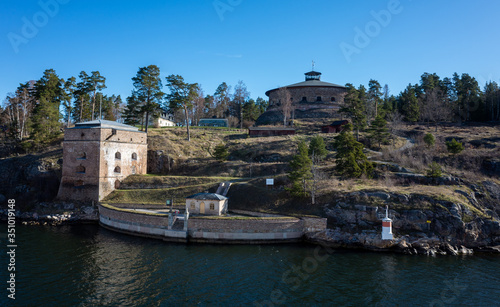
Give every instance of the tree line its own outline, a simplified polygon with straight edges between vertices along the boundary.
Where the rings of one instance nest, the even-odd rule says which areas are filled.
[[[363,85],[356,87],[350,83],[346,84],[347,90],[343,105],[340,111],[350,117],[357,134],[379,116],[389,121],[425,122],[436,125],[440,122],[493,121],[500,121],[500,90],[497,82],[493,81],[487,82],[482,90],[475,78],[466,73],[460,75],[455,72],[451,78],[446,77],[441,79],[437,74],[424,73],[421,77],[420,82],[416,84],[409,84],[398,96],[390,95],[388,84],[382,87],[378,81],[371,79],[367,88]]]
[[[38,148],[60,136],[63,127],[69,127],[75,123],[100,119],[123,122],[134,125],[139,125],[147,131],[147,126],[152,123],[152,119],[164,112],[175,114],[177,125],[197,125],[201,118],[227,118],[232,127],[249,127],[267,108],[268,102],[262,98],[252,99],[244,83],[240,80],[232,92],[230,86],[223,81],[218,87],[213,95],[205,95],[199,83],[188,83],[179,75],[170,75],[165,78],[168,92],[164,94],[159,69],[155,64],[140,68],[132,80],[134,89],[124,103],[119,95],[103,95],[102,90],[106,88],[106,78],[97,71],[87,72],[81,71],[78,76],[65,79],[59,77],[54,69],[47,69],[39,80],[21,83],[14,92],[8,94],[0,108],[1,129],[6,139],[10,139],[27,150],[34,146]]]
[[[252,99],[246,86],[241,80],[233,88],[223,81],[212,94],[205,95],[200,84],[186,82],[182,76],[173,74],[165,77],[166,87],[165,93],[159,68],[155,65],[144,67],[140,67],[136,75],[132,78],[133,90],[124,103],[119,95],[103,95],[102,90],[106,88],[106,78],[97,71],[88,72],[83,71],[76,77],[65,79],[59,77],[53,69],[47,69],[39,80],[21,83],[13,93],[9,93],[0,108],[1,126],[4,136],[28,148],[45,144],[60,135],[62,127],[75,123],[97,119],[115,120],[138,126],[147,130],[147,126],[162,112],[173,113],[178,125],[186,126],[197,125],[201,118],[227,118],[230,126],[244,128],[252,125],[268,106],[268,101],[262,98]],[[389,122],[405,121],[410,122],[423,121],[437,126],[438,122],[491,121],[500,121],[500,92],[498,84],[494,81],[487,82],[482,90],[475,78],[465,73],[461,75],[455,74],[450,78],[441,78],[435,73],[424,73],[418,84],[410,84],[396,96],[390,94],[388,84],[382,87],[378,81],[370,79],[367,89],[363,84],[356,87],[350,83],[346,84],[347,91],[344,103],[340,111],[351,118],[356,133],[375,122],[378,116]],[[291,107],[284,112],[285,124],[290,112]]]

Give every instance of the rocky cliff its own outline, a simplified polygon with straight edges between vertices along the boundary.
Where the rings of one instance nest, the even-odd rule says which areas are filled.
[[[465,254],[470,253],[474,250],[500,252],[500,186],[492,181],[485,181],[480,184],[466,187],[458,185],[456,191],[464,197],[460,202],[416,194],[387,193],[382,191],[356,192],[350,193],[330,204],[323,206],[328,219],[329,230],[316,234],[308,239],[335,247],[350,248],[360,248],[372,250],[390,250],[410,254],[426,254],[430,255],[441,254]],[[393,241],[381,240],[381,219],[384,215],[386,205],[390,207],[389,216],[393,221],[393,231],[395,239]]]

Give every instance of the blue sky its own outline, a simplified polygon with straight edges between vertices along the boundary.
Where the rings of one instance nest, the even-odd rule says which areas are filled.
[[[397,95],[409,83],[417,83],[424,72],[435,73],[442,77],[451,77],[454,72],[468,73],[476,78],[482,87],[487,80],[500,81],[500,62],[498,56],[500,48],[500,1],[457,1],[387,0],[382,1],[282,0],[265,1],[255,0],[110,1],[56,0],[29,1],[3,0],[0,4],[0,102],[22,82],[40,78],[45,69],[52,68],[63,78],[76,77],[82,69],[88,72],[98,69],[107,79],[104,94],[120,94],[124,99],[132,90],[132,79],[140,67],[152,64],[159,65],[163,79],[170,74],[181,74],[186,81],[201,84],[205,94],[212,94],[222,81],[234,86],[240,79],[245,83],[253,98],[265,97],[265,90],[302,81],[304,72],[311,70],[311,60],[316,61],[315,69],[323,73],[322,80],[343,85],[349,83],[367,85],[370,79],[377,79],[382,85],[388,84],[392,94]]]

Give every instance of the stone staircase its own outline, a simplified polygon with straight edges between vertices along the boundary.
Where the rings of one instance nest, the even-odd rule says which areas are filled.
[[[224,182],[220,183],[218,188],[216,192],[216,194],[222,195],[226,197],[229,190],[231,185],[231,182]]]

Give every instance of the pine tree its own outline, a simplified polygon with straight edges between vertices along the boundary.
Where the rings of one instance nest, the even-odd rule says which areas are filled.
[[[435,138],[431,133],[427,133],[424,137],[423,139],[427,146],[429,148],[433,146],[434,146],[435,142]]]
[[[384,118],[380,115],[378,115],[372,123],[369,130],[369,136],[370,140],[371,140],[378,144],[379,148],[380,150],[381,148],[381,144],[389,142],[389,138],[390,134],[388,131],[387,123]]]
[[[311,139],[309,146],[308,153],[310,157],[314,157],[320,160],[324,159],[327,156],[328,152],[325,145],[323,137],[322,137],[318,135]]]
[[[340,134],[335,138],[334,145],[337,151],[336,158],[336,165],[335,170],[340,176],[349,177],[360,177],[364,174],[368,177],[372,177],[373,168],[373,164],[367,160],[366,156],[363,152],[363,145],[355,140],[354,136],[351,133],[352,129],[352,125],[348,124]]]
[[[366,123],[365,106],[360,96],[360,92],[364,99],[366,93],[365,92],[364,87],[360,86],[358,91],[351,83],[346,84],[347,93],[344,99],[344,106],[340,110],[341,113],[345,113],[351,118],[353,125],[356,130],[356,139],[359,140],[359,131],[365,127]]]
[[[127,105],[124,111],[123,115],[125,124],[131,125],[136,126],[134,125],[138,125],[141,123],[140,118],[141,118],[143,113],[141,111],[140,102],[137,97],[133,94],[132,95],[126,98],[127,102]]]
[[[170,75],[166,77],[167,83],[168,88],[169,86],[170,93],[165,96],[168,102],[169,109],[175,111],[182,109],[184,112],[187,130],[187,140],[190,141],[190,132],[189,128],[190,124],[190,119],[189,115],[193,108],[193,101],[194,97],[196,97],[199,87],[197,83],[192,84],[185,82],[183,77],[179,75]]]
[[[48,142],[59,134],[61,126],[59,122],[60,117],[59,108],[61,99],[64,95],[62,81],[52,69],[48,69],[44,73],[43,77],[35,83],[35,97],[39,100],[33,112],[33,115],[31,119],[32,127],[32,133],[31,138],[37,146]]]
[[[290,163],[290,168],[292,169],[288,176],[292,183],[292,188],[288,189],[293,195],[300,196],[307,196],[307,182],[311,177],[311,168],[312,162],[308,154],[308,148],[305,142],[301,141],[298,145],[298,152],[292,159]]]
[[[219,144],[214,148],[213,155],[214,158],[221,162],[225,161],[229,155],[229,153],[225,145],[223,144]]]
[[[420,115],[418,100],[416,94],[415,87],[409,84],[406,89],[402,92],[398,98],[398,104],[400,107],[400,112],[404,115],[406,120],[411,122],[415,122],[419,119]]]
[[[449,152],[453,154],[457,154],[464,150],[464,147],[462,143],[455,140],[455,138],[454,138],[449,142],[447,142],[445,143],[448,151]]]
[[[161,90],[162,86],[159,68],[155,65],[148,65],[150,66],[140,68],[134,78],[132,78],[134,87],[133,94],[141,104],[141,113],[145,113],[146,116],[145,121],[145,132],[148,132],[149,119],[150,115],[155,115],[159,112],[161,100],[164,94]]]

